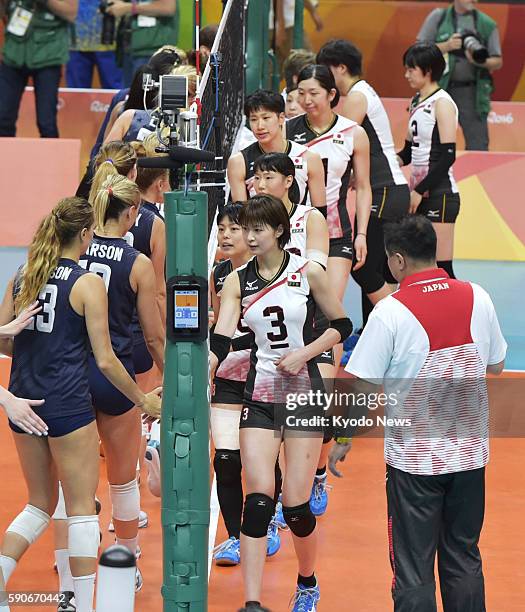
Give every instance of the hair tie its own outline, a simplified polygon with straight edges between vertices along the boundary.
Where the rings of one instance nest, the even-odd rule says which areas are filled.
[[[109,158],[107,159],[106,159],[104,163],[111,163],[109,164],[114,165],[113,159]]]
[[[109,195],[110,199],[113,195],[113,191],[111,187],[108,187],[107,191]]]
[[[61,219],[58,213],[54,211],[52,213],[56,220],[60,221]]]

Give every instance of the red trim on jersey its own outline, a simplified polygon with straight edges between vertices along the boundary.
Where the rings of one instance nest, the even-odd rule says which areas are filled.
[[[399,292],[393,293],[392,297],[405,305],[410,312],[415,316],[426,332],[428,337],[431,351],[473,343],[470,329],[473,309],[474,298],[472,286],[468,283],[449,278],[448,274],[443,270],[435,268],[411,275],[402,281]]]
[[[267,286],[259,292],[254,295],[252,300],[247,305],[242,313],[242,317],[244,317],[249,308],[255,304],[256,302],[267,294],[272,290],[284,284],[288,279],[287,275],[278,282],[272,285]],[[293,273],[301,273],[307,266],[309,262],[306,262],[303,266]]]
[[[324,135],[306,143],[302,146],[306,146],[308,148],[325,140],[333,139],[334,135],[343,133],[353,129],[357,126],[357,122],[354,125],[335,131],[330,134]]]

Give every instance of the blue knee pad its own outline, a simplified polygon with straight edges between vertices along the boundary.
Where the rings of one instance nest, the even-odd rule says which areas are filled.
[[[298,537],[307,537],[313,532],[316,526],[316,519],[310,508],[309,501],[308,501],[303,504],[292,507],[283,506],[283,516],[292,533]]]
[[[248,537],[257,538],[266,537],[268,528],[275,511],[275,503],[273,499],[267,495],[259,493],[247,494],[244,505],[243,519],[241,527],[241,532]]]

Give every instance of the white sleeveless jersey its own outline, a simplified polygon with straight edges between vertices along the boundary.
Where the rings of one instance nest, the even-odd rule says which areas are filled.
[[[300,198],[299,202],[306,203],[307,199],[307,186],[308,176],[307,161],[303,155],[309,150],[304,146],[288,140],[285,153],[292,159],[295,167],[295,179],[299,188]],[[257,141],[241,151],[245,161],[245,178],[246,188],[250,198],[257,194],[254,187],[254,168],[256,160],[260,157],[265,154]]]
[[[246,381],[245,400],[267,403],[282,403],[287,392],[305,392],[311,389],[311,375],[317,372],[316,364],[306,364],[301,372],[296,376],[283,375],[276,367],[275,361],[293,350],[303,347],[311,341],[312,335],[315,304],[311,295],[306,273],[308,260],[286,251],[283,264],[273,279],[267,281],[258,274],[257,259],[254,258],[238,271],[240,282],[243,318],[247,326],[254,332],[255,341],[252,347],[250,370]]]
[[[302,257],[306,258],[307,234],[307,223],[309,215],[315,208],[303,205],[294,205],[291,211],[290,218],[290,240],[286,246],[286,250]]]
[[[438,146],[441,144],[435,111],[437,101],[444,98],[450,101],[454,106],[456,114],[456,128],[458,119],[458,109],[450,95],[442,89],[438,89],[436,92],[423,100],[419,101],[417,96],[413,99],[409,120],[409,129],[412,135],[412,146],[411,150],[412,158],[412,171],[410,179],[410,189],[413,190],[427,175],[439,156]],[[451,166],[446,177],[433,187],[430,194],[424,195],[440,195],[446,193],[457,193],[458,191]]]
[[[330,239],[345,237],[351,238],[352,230],[349,213],[347,207],[347,197],[352,167],[352,160],[354,145],[353,138],[356,122],[336,114],[333,124],[320,136],[311,128],[306,115],[301,115],[286,122],[287,137],[291,140],[305,145],[311,150],[319,154],[324,165],[325,173],[327,212],[327,219]]]
[[[224,379],[245,382],[250,366],[250,349],[230,352],[225,359],[220,365],[216,372],[216,376]],[[233,270],[230,259],[217,264],[213,271],[213,277],[216,295],[219,299],[226,278]],[[234,339],[249,332],[249,328],[246,328],[241,317],[234,335]]]
[[[349,93],[358,92],[364,95],[367,100],[367,112],[363,120],[362,125],[368,136],[370,143],[370,181],[372,189],[382,188],[387,186],[408,184],[398,163],[390,123],[385,109],[376,91],[364,80],[360,80],[353,85]]]

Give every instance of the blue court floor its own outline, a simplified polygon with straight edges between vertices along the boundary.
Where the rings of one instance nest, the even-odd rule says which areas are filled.
[[[505,365],[505,369],[512,370],[525,370],[525,262],[511,262],[468,260],[454,260],[454,270],[457,278],[474,282],[483,287],[490,295],[494,303],[503,333],[509,346]],[[354,324],[354,329],[361,327],[362,321],[360,292],[353,279],[349,283],[345,297],[344,304]]]

